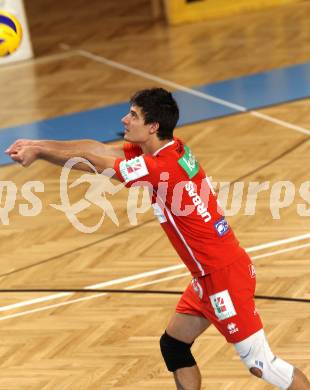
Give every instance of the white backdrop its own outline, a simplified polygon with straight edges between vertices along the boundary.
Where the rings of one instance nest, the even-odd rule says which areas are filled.
[[[23,32],[23,38],[20,47],[12,54],[6,57],[0,57],[0,65],[7,64],[11,62],[17,62],[15,61],[25,60],[33,57],[33,55],[30,38],[25,11],[23,3],[23,0],[0,0],[0,9],[12,13],[19,20],[22,26]]]

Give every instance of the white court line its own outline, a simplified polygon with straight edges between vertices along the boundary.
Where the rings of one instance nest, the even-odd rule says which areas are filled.
[[[59,53],[47,56],[32,59],[25,61],[15,63],[11,63],[7,65],[1,65],[0,68],[0,72],[18,68],[28,66],[39,64],[47,63],[51,61],[68,58],[75,55],[76,56],[80,56],[80,54],[73,50],[63,53]],[[7,131],[8,127],[7,126],[3,128],[0,128],[0,132]],[[18,126],[22,126],[20,125],[15,125]],[[9,126],[12,127],[14,126]]]
[[[107,293],[101,293],[99,294],[93,295],[68,301],[52,305],[45,306],[43,307],[30,310],[10,315],[6,316],[0,317],[0,321],[4,321],[5,320],[14,318],[43,311],[71,304],[87,300],[93,299],[107,295]],[[72,295],[71,292],[70,295]]]
[[[201,98],[236,110],[244,112],[247,111],[247,108],[233,103],[193,89],[186,87],[174,82],[168,80],[126,65],[106,58],[105,57],[93,54],[85,50],[76,50],[82,56],[88,58],[92,60],[124,71],[128,73],[134,74],[143,78],[151,80],[168,86],[172,88],[180,90]]]
[[[310,136],[310,130],[304,128],[290,123],[256,111],[249,110],[245,107],[236,104],[196,90],[157,76],[118,62],[111,60],[99,55],[94,54],[88,51],[80,49],[75,51],[83,56],[92,60],[135,75],[170,87],[204,99],[233,109],[239,112],[245,112],[261,119],[281,126]],[[62,45],[63,50],[71,50],[70,46],[66,45]]]
[[[259,250],[270,248],[276,246],[282,245],[295,242],[298,241],[304,240],[310,238],[310,233],[308,233],[301,235],[297,236],[293,236],[293,237],[276,241],[270,242],[271,243],[266,243],[259,245],[247,248],[245,250],[249,253]]]
[[[6,316],[0,317],[0,321],[7,320],[5,319],[10,319],[26,315],[59,307],[87,300],[93,299],[107,295],[109,294],[107,293],[101,293],[99,294],[93,295],[64,302],[57,304],[47,306],[40,308],[30,310]],[[157,279],[152,281],[126,287],[124,290],[131,290],[137,288],[146,286],[170,280],[179,278],[190,275],[190,274],[191,273],[187,272],[186,273],[175,275],[168,277]]]
[[[173,280],[175,280],[175,279],[190,275],[190,273],[188,270],[187,272],[180,274],[174,275],[167,277],[159,279],[154,280],[149,282],[146,282],[130,286],[124,288],[124,290],[131,290],[137,288],[143,287],[161,282]]]
[[[0,321],[2,321],[35,313],[48,310],[79,302],[89,300],[108,295],[108,293],[102,293],[93,295],[63,302],[56,304],[46,306],[30,310],[9,315],[0,317]],[[175,275],[139,284],[133,286],[129,286],[124,289],[128,290],[153,284],[159,283],[163,281],[171,280],[179,278],[185,276],[189,275],[189,272],[185,272],[187,273]],[[271,256],[281,252],[282,253],[306,247],[310,247],[310,243],[290,248],[283,249],[282,251],[278,251],[264,254],[253,257],[251,259],[260,258]]]
[[[95,289],[106,288],[118,284],[129,282],[146,277],[153,276],[185,268],[185,264],[179,264],[167,267],[141,273],[133,275],[99,283],[91,285],[84,287],[84,289]],[[9,305],[0,307],[0,312],[11,310],[18,308],[52,300],[57,299],[68,296],[73,295],[73,293],[68,292],[66,293],[62,293],[50,295]],[[310,233],[302,235],[280,240],[251,247],[244,249],[249,253],[251,253],[260,250],[269,248],[280,245],[294,242],[299,241],[310,238]]]
[[[251,259],[254,260],[267,257],[292,251],[308,247],[310,247],[310,243],[306,243],[308,244],[298,245],[300,246],[295,246],[276,251],[263,254],[255,256],[252,256]]]
[[[101,288],[115,284],[122,283],[126,281],[132,281],[142,277],[141,275],[145,276],[149,276],[182,268],[185,268],[184,263],[176,266],[168,267],[161,269],[144,273],[131,276],[130,277],[113,280],[106,282],[100,284]],[[51,308],[59,307],[70,303],[74,303],[79,302],[86,299],[87,298],[78,298],[78,299],[68,301],[57,304],[46,306],[42,308],[35,309],[2,317],[0,317],[0,321],[7,319],[14,318],[19,316],[33,313]],[[281,253],[283,253],[300,249],[307,247],[310,247],[310,243],[288,248],[282,250],[276,251],[255,256],[252,257],[252,260],[272,256]],[[174,279],[179,278],[190,273],[185,273],[183,274],[175,275],[168,277],[163,278],[148,282],[146,282],[132,286],[126,287],[128,290],[144,286],[153,284],[161,281],[165,281]],[[33,304],[41,302],[41,298],[36,299],[19,303],[2,307],[1,306],[1,311],[6,311]],[[71,293],[60,293],[59,297],[67,296],[76,294],[73,292]],[[93,296],[87,297],[89,299],[99,297],[107,293],[101,293]],[[54,299],[58,297],[57,295],[53,295],[46,298],[54,297],[50,299]],[[86,290],[92,288],[89,286],[84,288]],[[285,240],[281,240],[282,243]]]
[[[56,299],[57,299],[72,295],[72,293],[70,292],[66,292],[64,293],[59,293],[52,295],[47,296],[38,298],[31,300],[20,302],[18,303],[0,307],[0,312],[15,309],[21,307],[44,302],[49,301]]]
[[[310,135],[310,130],[304,128],[290,123],[279,119],[275,118],[263,113],[255,111],[249,111],[250,115],[257,117],[264,120],[269,121],[273,123],[299,132],[308,135]],[[264,107],[267,108],[269,107]]]
[[[2,71],[6,71],[22,67],[35,65],[52,61],[68,58],[75,55],[80,57],[80,54],[75,50],[69,50],[66,52],[53,54],[36,58],[25,60],[20,62],[12,63],[11,63],[7,65],[1,65],[0,68],[0,72]]]
[[[0,317],[0,321],[7,320],[5,319],[10,319],[42,311],[55,308],[58,307],[83,301],[93,299],[107,295],[109,294],[107,293],[100,293],[98,294],[97,294],[64,302],[57,304],[47,306],[40,308],[30,310],[6,316]],[[187,272],[186,273],[175,275],[168,277],[163,278],[154,280],[149,282],[142,283],[126,287],[124,290],[129,290],[150,285],[165,281],[166,281],[179,278],[190,275],[190,274],[191,273]],[[72,295],[74,294],[70,293],[68,294]]]
[[[97,284],[91,285],[84,287],[85,290],[90,289],[95,289],[106,288],[118,284],[129,282],[146,277],[157,275],[180,269],[185,268],[184,264],[179,264],[177,265],[163,268],[151,271],[141,273],[133,275],[104,282]],[[75,293],[67,292],[65,293],[60,293],[38,298],[9,305],[0,307],[0,312],[16,309],[22,307],[27,306],[60,298],[67,296],[73,295]]]

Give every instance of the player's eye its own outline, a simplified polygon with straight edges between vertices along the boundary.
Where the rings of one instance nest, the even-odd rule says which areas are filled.
[[[131,117],[136,119],[138,117],[136,113],[137,112],[131,111],[130,112]]]

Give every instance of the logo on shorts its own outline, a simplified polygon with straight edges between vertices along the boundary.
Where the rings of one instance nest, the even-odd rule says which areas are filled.
[[[221,321],[234,316],[236,315],[236,312],[228,290],[225,290],[210,296],[209,297],[215,313],[219,321]]]
[[[203,297],[203,290],[197,279],[198,278],[193,278],[195,279],[192,279],[191,283],[194,291],[199,297],[201,300]]]
[[[239,331],[239,330],[235,323],[229,323],[227,326],[227,328],[229,332],[229,334],[233,334]]]
[[[255,268],[253,264],[249,264],[249,268],[250,276],[251,278],[255,278],[256,277],[256,273]]]

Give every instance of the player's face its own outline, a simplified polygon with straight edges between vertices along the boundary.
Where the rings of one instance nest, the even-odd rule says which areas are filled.
[[[144,116],[140,108],[137,106],[132,105],[129,112],[126,116],[122,118],[122,122],[125,128],[124,140],[135,143],[142,143],[147,141],[150,135],[150,130],[151,124],[144,124]]]

